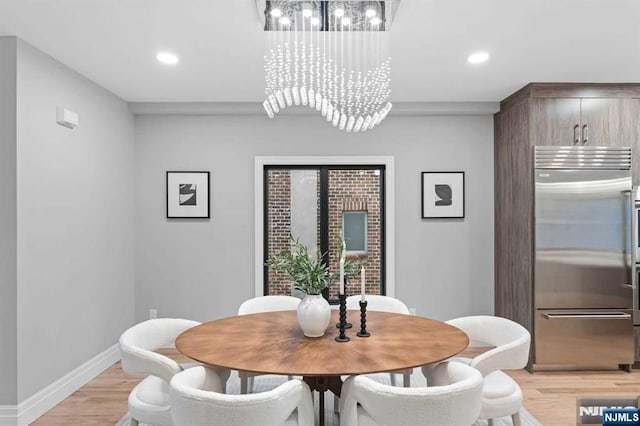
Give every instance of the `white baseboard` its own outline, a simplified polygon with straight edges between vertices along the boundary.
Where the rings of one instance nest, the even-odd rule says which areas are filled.
[[[17,406],[13,405],[0,405],[0,426],[17,426]]]
[[[17,410],[14,406],[14,423],[3,423],[2,410],[3,406],[0,406],[0,426],[14,425],[23,426],[28,425],[65,399],[74,392],[92,380],[108,368],[120,360],[119,345],[115,344],[46,387],[17,405]],[[11,410],[11,405],[7,407]]]

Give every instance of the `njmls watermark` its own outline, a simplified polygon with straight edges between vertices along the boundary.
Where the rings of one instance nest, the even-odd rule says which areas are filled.
[[[640,426],[640,396],[635,395],[633,396],[616,396],[598,397],[594,396],[582,397],[578,397],[576,406],[577,410],[577,426],[590,425],[617,426]]]

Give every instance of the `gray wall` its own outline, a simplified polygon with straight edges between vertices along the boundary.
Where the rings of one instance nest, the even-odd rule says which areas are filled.
[[[16,326],[17,316],[17,285],[16,252],[17,237],[16,196],[16,39],[12,37],[0,37],[0,197],[0,275],[0,405],[13,405],[17,403],[16,396],[17,378],[16,361],[17,330]]]
[[[392,117],[371,133],[349,134],[334,129],[318,116],[284,116],[271,120],[261,116],[136,116],[136,321],[147,319],[149,308],[157,308],[159,316],[191,318],[202,321],[236,314],[239,303],[254,295],[254,156],[395,155],[396,183],[396,296],[416,308],[418,314],[443,319],[469,314],[493,313],[493,116],[466,116]],[[165,215],[165,174],[166,170],[210,170],[212,174],[211,220],[166,220]],[[461,170],[466,172],[466,218],[462,220],[421,220],[420,171]]]
[[[18,401],[22,401],[117,342],[120,333],[133,323],[134,301],[134,120],[124,101],[25,43],[18,41],[18,148],[17,152],[18,202]],[[72,131],[55,123],[57,105],[62,105],[80,114],[80,126]]]

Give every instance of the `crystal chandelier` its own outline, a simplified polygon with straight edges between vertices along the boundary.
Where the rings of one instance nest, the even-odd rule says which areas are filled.
[[[358,132],[372,129],[384,120],[392,107],[388,100],[390,93],[390,65],[388,28],[393,11],[392,1],[327,0],[319,1],[274,0],[265,2],[264,14],[265,22],[264,28],[268,35],[268,45],[265,61],[266,98],[262,105],[271,119],[285,108],[296,105],[302,105],[316,110],[335,127],[348,132]]]

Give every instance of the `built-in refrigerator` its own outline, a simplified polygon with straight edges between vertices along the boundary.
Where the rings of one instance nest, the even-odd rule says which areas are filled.
[[[633,207],[631,161],[631,149],[622,147],[552,146],[537,146],[535,150],[535,207],[534,226],[535,238],[534,293],[535,313],[534,368],[605,368],[621,366],[628,368],[634,363],[633,314],[634,281],[632,275],[635,262],[632,243],[632,215]]]

